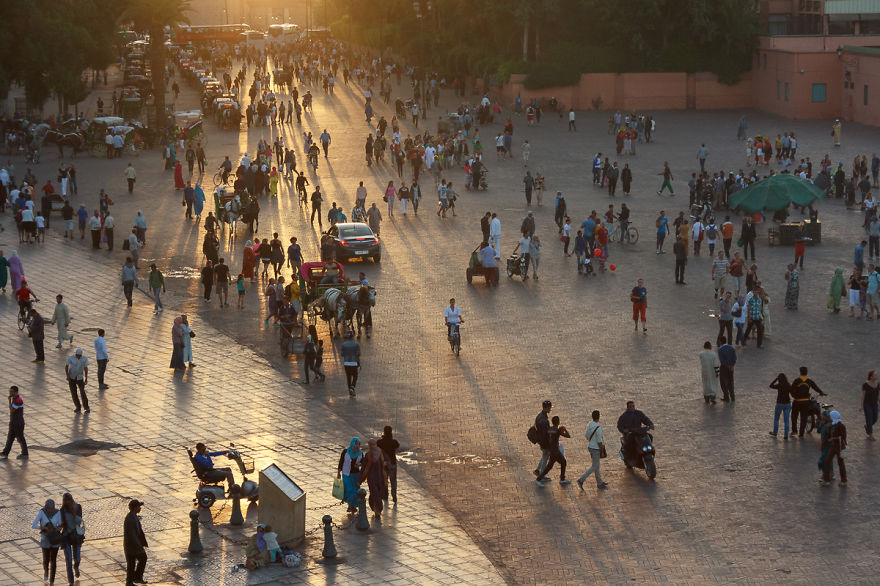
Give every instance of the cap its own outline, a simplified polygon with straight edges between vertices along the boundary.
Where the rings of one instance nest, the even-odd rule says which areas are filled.
[[[259,525],[258,523],[256,527],[259,529],[264,529],[265,531],[265,524],[260,523]]]
[[[143,506],[143,502],[136,499],[131,499],[128,505],[130,510],[132,510],[137,507],[142,506]]]
[[[83,354],[83,352],[82,348],[77,348],[75,352],[76,356],[77,354],[78,356]]]
[[[830,412],[829,415],[833,424],[838,424],[841,420],[841,416],[839,412],[835,410]]]
[[[543,407],[552,407],[552,402],[549,400],[544,400],[542,404]]]

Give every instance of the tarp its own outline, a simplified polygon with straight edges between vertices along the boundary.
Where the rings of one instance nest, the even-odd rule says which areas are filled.
[[[774,211],[786,208],[791,203],[800,206],[806,206],[819,199],[824,198],[824,192],[808,181],[796,176],[788,174],[778,174],[759,181],[730,197],[729,204],[734,209],[738,208],[748,212],[758,212],[764,210]]]

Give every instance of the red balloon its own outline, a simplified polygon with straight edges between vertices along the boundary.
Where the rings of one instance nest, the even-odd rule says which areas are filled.
[[[594,251],[594,255],[598,256],[599,255],[602,253],[601,249],[597,248]]]
[[[609,267],[611,271],[615,271],[616,269],[616,265],[612,264]]]

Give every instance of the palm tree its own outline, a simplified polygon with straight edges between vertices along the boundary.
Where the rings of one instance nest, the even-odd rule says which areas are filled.
[[[189,0],[128,0],[128,5],[121,18],[121,22],[133,22],[137,30],[149,32],[150,38],[150,51],[154,104],[157,124],[164,127],[165,113],[165,79],[164,75],[166,62],[165,31],[165,26],[173,28],[181,24],[189,24],[187,13],[192,10]]]

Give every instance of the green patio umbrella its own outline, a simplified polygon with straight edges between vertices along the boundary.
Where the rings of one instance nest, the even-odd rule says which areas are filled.
[[[791,203],[800,206],[806,206],[819,199],[824,198],[824,192],[808,181],[790,174],[778,174],[761,180],[730,197],[729,203],[732,208],[738,208],[751,213],[763,210],[775,211],[783,209]]]

